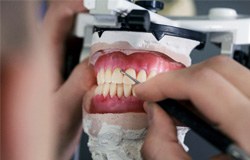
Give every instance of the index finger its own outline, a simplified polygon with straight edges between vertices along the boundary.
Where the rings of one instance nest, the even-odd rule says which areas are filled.
[[[49,5],[49,8],[44,19],[43,26],[46,33],[46,40],[53,43],[60,44],[57,42],[63,42],[68,34],[73,24],[74,17],[76,13],[82,12],[86,12],[87,10],[83,5],[83,0],[59,0],[61,1],[55,0],[57,1],[51,1]]]
[[[197,66],[197,69],[204,67],[208,67],[212,69],[216,72],[220,74],[222,76],[237,88],[246,96],[249,98],[250,98],[250,84],[249,80],[250,78],[250,74],[249,69],[243,66],[231,58],[230,57],[219,55],[221,56],[216,56],[205,61],[201,63]]]

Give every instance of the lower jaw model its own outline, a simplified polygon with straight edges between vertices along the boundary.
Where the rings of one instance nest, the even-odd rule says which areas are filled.
[[[130,75],[138,80],[138,81],[143,82],[155,76],[160,73],[183,68],[183,65],[174,61],[170,58],[160,53],[147,51],[141,51],[135,50],[129,55],[124,54],[122,51],[116,51],[114,50],[107,54],[104,54],[97,59],[94,66],[97,79],[97,84],[96,88],[89,92],[87,97],[85,97],[84,117],[83,121],[84,131],[88,134],[89,138],[88,146],[94,160],[100,160],[104,159],[113,160],[126,160],[133,159],[140,160],[141,158],[140,150],[147,130],[147,118],[143,108],[143,101],[137,98],[132,91],[132,85],[135,83],[121,74],[120,69],[125,70]],[[177,127],[179,142],[187,149],[183,142],[185,135],[188,130],[188,127]]]

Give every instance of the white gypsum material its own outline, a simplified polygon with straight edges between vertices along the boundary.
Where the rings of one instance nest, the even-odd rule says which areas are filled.
[[[143,144],[144,140],[147,130],[147,123],[142,124],[141,122],[145,122],[147,118],[145,114],[142,114],[138,117],[130,118],[131,114],[116,115],[114,114],[91,114],[85,113],[83,120],[83,124],[84,130],[89,136],[88,146],[92,155],[93,160],[129,160],[133,159],[140,160],[142,159],[140,151]],[[184,143],[184,139],[185,135],[189,129],[186,127],[177,127],[177,134],[179,142],[183,147],[187,152],[188,150],[187,146]],[[114,117],[121,122],[121,118],[126,121],[131,118],[130,123],[131,125],[122,124],[123,122],[119,124],[114,124],[117,123],[113,120],[112,122],[107,119],[114,119]],[[135,125],[140,125],[135,127],[132,123]],[[138,121],[134,121],[136,118]]]
[[[137,32],[121,31],[104,31],[100,38],[97,32],[93,34],[92,45],[90,52],[91,52],[90,61],[93,65],[101,54],[97,52],[99,51],[108,50],[106,51],[113,50],[123,50],[121,51],[127,50],[124,54],[130,54],[134,52],[128,52],[128,50],[134,50],[155,51],[164,54],[168,56],[174,60],[183,64],[190,67],[191,63],[190,53],[200,42],[193,40],[172,36],[166,35],[158,41],[152,33]]]

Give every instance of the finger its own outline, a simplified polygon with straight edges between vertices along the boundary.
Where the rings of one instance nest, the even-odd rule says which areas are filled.
[[[177,99],[187,99],[191,100],[201,113],[217,126],[240,144],[246,148],[246,144],[249,144],[249,135],[246,134],[250,132],[249,126],[250,124],[248,117],[250,113],[249,100],[245,96],[226,80],[221,76],[213,70],[204,68],[199,70],[193,70],[191,68],[177,71],[164,73],[156,76],[156,77],[134,87],[134,91],[137,96],[145,100],[156,101],[167,97]],[[250,151],[250,148],[247,149]]]
[[[67,137],[62,137],[64,138],[57,141],[61,142],[59,144],[60,152],[57,156],[64,157],[68,157],[68,160],[73,153],[76,145],[79,141],[82,129],[81,125],[82,115],[81,106],[83,97],[87,91],[91,88],[95,81],[93,69],[88,64],[88,60],[85,60],[75,68],[68,80],[62,86],[55,94],[56,99],[55,104],[56,102],[56,111],[60,116],[57,120],[58,127],[60,130],[58,131],[60,135],[67,135]]]
[[[93,68],[89,65],[88,60],[89,59],[86,59],[80,64],[76,67],[69,78],[56,93],[57,96],[61,98],[58,98],[63,101],[59,102],[63,105],[59,107],[65,111],[63,112],[68,114],[66,115],[68,115],[70,111],[78,110],[77,111],[78,114],[81,113],[81,109],[82,99],[83,97],[86,93],[96,82]],[[67,107],[63,109],[63,106]],[[73,119],[77,119],[76,117]]]
[[[149,103],[148,105],[146,102],[144,106],[147,113],[149,122],[149,128],[141,151],[142,155],[145,160],[168,159],[191,159],[178,142],[176,128],[173,121],[171,119],[164,111],[155,104],[153,103]]]
[[[54,135],[54,126],[52,122],[52,115],[53,111],[47,100],[48,91],[47,84],[41,83],[42,77],[36,67],[30,67],[30,62],[23,56],[25,52],[18,54],[9,53],[2,56],[3,60],[1,66],[2,75],[1,78],[1,86],[2,84],[1,93],[1,134],[2,138],[1,145],[2,159],[17,160],[34,160],[53,159]],[[22,52],[19,48],[19,53]]]
[[[50,3],[49,8],[44,19],[43,26],[46,32],[47,33],[48,33],[47,37],[50,42],[54,43],[63,42],[68,34],[73,24],[75,14],[80,12],[84,12],[88,11],[84,7],[82,3],[82,0],[66,0],[54,1],[52,0]]]
[[[63,0],[59,1],[52,1],[49,6],[49,8],[44,19],[42,27],[42,40],[41,45],[43,45],[44,50],[42,54],[47,58],[47,61],[51,61],[51,68],[54,72],[54,77],[57,77],[58,81],[59,84],[61,79],[61,74],[63,59],[63,52],[65,44],[64,43],[66,39],[70,33],[73,25],[74,23],[75,16],[78,12],[82,12],[87,10],[82,6],[82,0],[70,0],[72,1],[66,0]]]
[[[249,81],[250,77],[250,73],[248,69],[235,61],[233,59],[226,56],[217,56],[215,57],[210,59],[200,64],[199,65],[198,69],[204,67],[208,67],[212,69],[221,75],[237,88],[245,95],[249,98],[250,98],[250,83]]]

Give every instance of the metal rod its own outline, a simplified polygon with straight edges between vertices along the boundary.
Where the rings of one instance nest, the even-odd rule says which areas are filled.
[[[135,82],[135,84],[139,84],[140,82],[127,73],[123,70],[121,68],[120,72],[124,75],[131,79],[131,80]]]

